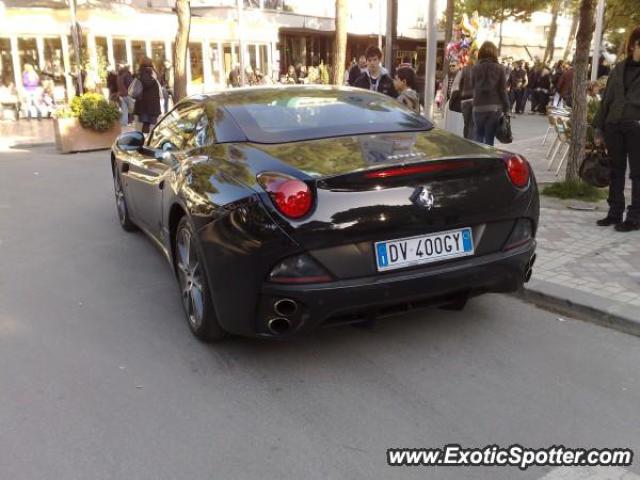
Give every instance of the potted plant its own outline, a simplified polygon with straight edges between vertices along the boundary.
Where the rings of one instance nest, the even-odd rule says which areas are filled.
[[[81,96],[74,97],[69,105],[64,106],[54,112],[54,129],[57,149],[63,153],[104,149],[110,148],[121,130],[118,120],[120,115],[118,107],[108,102],[102,95],[94,93],[87,93]]]

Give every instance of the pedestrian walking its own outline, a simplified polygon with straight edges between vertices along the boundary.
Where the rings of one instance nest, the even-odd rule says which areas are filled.
[[[158,76],[153,67],[152,59],[146,57],[141,60],[137,76],[142,85],[142,93],[140,98],[136,98],[134,112],[138,117],[138,121],[143,125],[141,129],[143,133],[149,133],[151,127],[157,123],[158,116],[162,113],[162,89],[158,80]]]
[[[463,132],[464,138],[471,139],[475,138],[474,132],[473,115],[473,92],[472,71],[475,64],[474,58],[470,58],[468,62],[461,71],[460,86],[459,86],[461,101],[461,107],[464,123],[464,128]]]
[[[509,102],[507,95],[504,71],[497,59],[497,47],[491,42],[483,42],[478,53],[478,62],[473,68],[471,73],[473,88],[473,120],[475,127],[475,140],[482,143],[493,146],[496,134],[501,118],[509,112]]]
[[[553,107],[558,107],[560,100],[560,95],[558,91],[559,82],[561,77],[564,72],[564,64],[563,60],[559,60],[554,67],[551,76],[551,86],[552,88],[551,95],[553,95],[553,99],[552,103]]]
[[[600,226],[608,226],[614,224],[617,231],[626,232],[640,229],[640,26],[631,32],[627,44],[626,59],[616,65],[610,74],[600,107],[593,121],[596,130],[595,141],[597,145],[605,143],[611,160],[611,169],[608,201],[609,209],[607,216],[596,223]],[[622,221],[625,208],[625,198],[624,191],[627,162],[629,167],[632,190],[631,195],[631,202],[627,210],[626,220]]]
[[[348,84],[351,86],[355,86],[355,83],[360,76],[366,71],[367,67],[367,59],[365,54],[361,54],[358,58],[357,63],[352,66],[349,71],[348,78]]]
[[[420,104],[418,96],[415,90],[415,73],[413,68],[405,66],[397,69],[393,83],[395,89],[398,93],[397,100],[416,113],[420,115]]]
[[[353,86],[379,92],[394,98],[398,95],[394,87],[393,80],[386,71],[381,67],[382,53],[378,47],[374,46],[369,46],[365,53],[367,60],[367,69],[356,81]]]
[[[559,82],[558,87],[558,92],[560,96],[563,106],[570,108],[572,107],[572,100],[573,84],[574,70],[573,65],[569,65],[566,70],[562,75]]]
[[[42,119],[42,113],[39,106],[40,101],[38,97],[39,93],[40,79],[34,68],[31,64],[25,64],[22,76],[23,90],[24,88],[28,119],[31,120],[33,111],[35,110],[38,120]]]
[[[117,84],[117,90],[121,113],[120,122],[122,127],[128,126],[131,122],[131,118],[133,111],[133,100],[129,97],[128,92],[129,86],[133,79],[131,72],[129,70],[129,66],[125,64],[121,64],[118,69]]]
[[[535,105],[532,101],[532,113],[538,113],[544,115],[547,113],[547,107],[549,102],[551,87],[551,78],[550,69],[543,67],[536,80],[533,93],[535,101]]]
[[[526,70],[523,67],[523,62],[519,60],[516,64],[510,76],[508,84],[512,97],[511,103],[515,106],[515,112],[519,114],[525,113],[524,112],[526,101],[525,93],[528,82],[528,78]]]

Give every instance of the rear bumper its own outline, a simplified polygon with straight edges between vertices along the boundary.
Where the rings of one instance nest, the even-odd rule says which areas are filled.
[[[320,326],[358,313],[367,312],[374,314],[377,309],[413,302],[441,302],[452,295],[467,294],[471,296],[491,292],[512,292],[521,287],[524,281],[527,268],[537,246],[534,239],[527,244],[508,252],[500,252],[422,268],[320,284],[306,285],[283,285],[264,283],[261,292],[254,336],[273,336],[268,327],[269,320],[281,316],[274,311],[273,306],[278,299],[293,299],[298,305],[296,312],[288,317],[291,327],[285,335],[289,335],[311,331]]]

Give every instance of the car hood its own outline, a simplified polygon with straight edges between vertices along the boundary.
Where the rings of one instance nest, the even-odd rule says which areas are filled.
[[[317,178],[334,176],[367,169],[448,158],[470,157],[477,158],[494,158],[499,155],[497,150],[465,139],[440,129],[435,128],[425,132],[409,132],[376,134],[330,138],[274,145],[260,144],[245,144],[243,149],[256,150],[309,176]]]

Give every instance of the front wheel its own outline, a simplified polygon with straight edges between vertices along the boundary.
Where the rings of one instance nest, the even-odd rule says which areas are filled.
[[[204,341],[220,340],[226,334],[219,324],[212,302],[204,269],[204,257],[200,252],[196,237],[188,218],[184,216],[180,221],[176,233],[175,266],[184,309],[190,329],[197,338]]]
[[[118,217],[122,228],[126,231],[135,231],[136,227],[129,215],[126,199],[119,171],[116,169],[113,174],[114,184],[114,189],[117,211]]]

